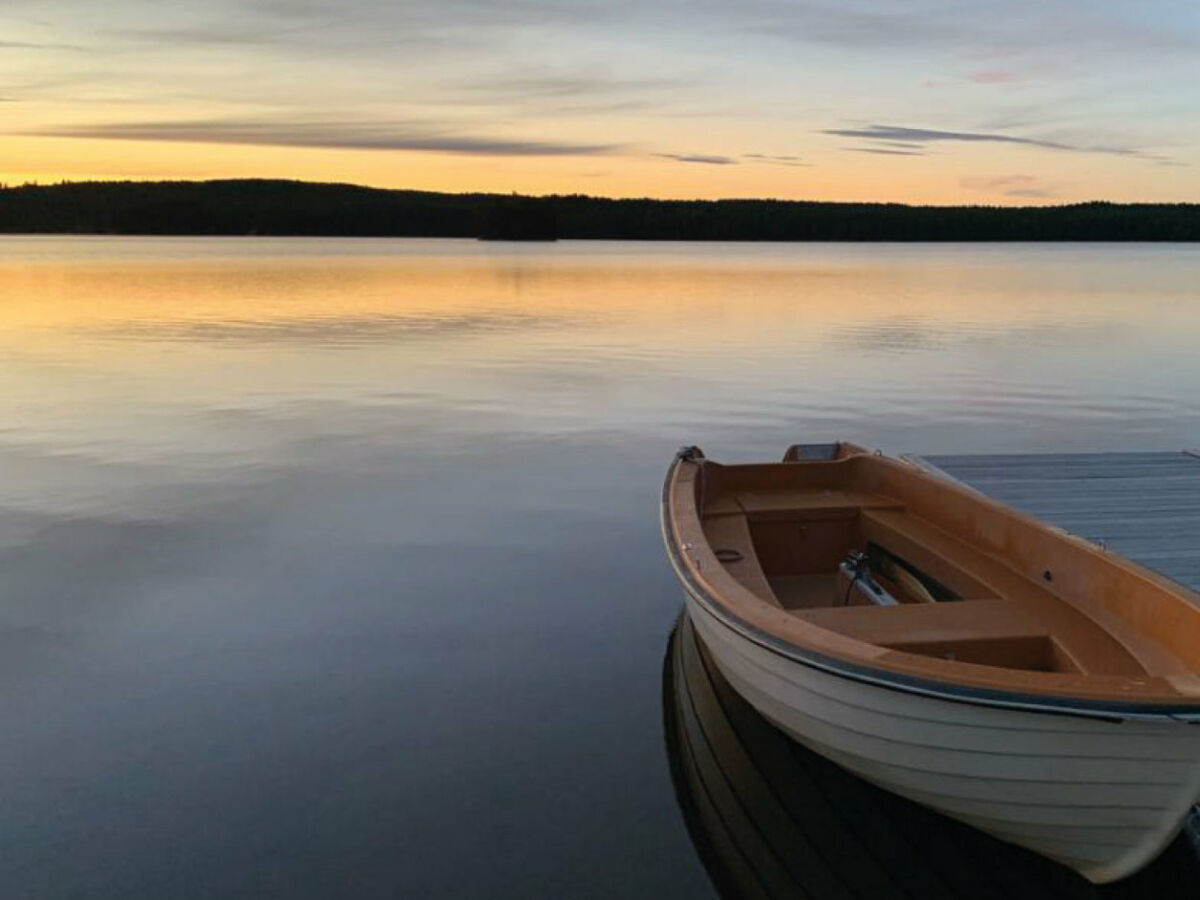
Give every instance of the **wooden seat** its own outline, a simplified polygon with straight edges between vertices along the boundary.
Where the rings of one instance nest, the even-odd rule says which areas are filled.
[[[863,513],[862,526],[865,539],[875,542],[930,573],[956,592],[1002,598],[1043,626],[1069,660],[1072,668],[1085,673],[1116,675],[1143,675],[1151,671],[1186,671],[1184,664],[1159,647],[1133,646],[1116,638],[1110,631],[1041,585],[1027,578],[998,559],[974,548],[919,517],[887,510],[875,510]]]
[[[737,515],[748,515],[757,520],[784,516],[790,518],[828,518],[836,516],[853,516],[864,509],[903,509],[903,504],[879,495],[846,490],[828,489],[808,489],[784,491],[747,491],[723,493],[714,498],[705,508],[704,516]]]
[[[912,641],[940,641],[973,636],[1002,637],[1049,635],[1048,629],[1022,609],[1020,605],[1007,599],[953,601],[938,603],[908,603],[892,606],[853,605],[794,611],[794,615],[808,622],[874,644],[883,646]]]
[[[1070,659],[1057,652],[1049,629],[1012,601],[995,599],[897,605],[889,607],[848,606],[792,612],[795,616],[809,623],[880,647],[980,664],[1041,671],[1078,671]]]
[[[781,605],[764,573],[757,557],[748,521],[746,515],[728,515],[706,519],[703,524],[704,534],[710,546],[720,555],[720,551],[735,551],[741,559],[722,560],[725,569],[746,588],[763,599],[777,606]]]

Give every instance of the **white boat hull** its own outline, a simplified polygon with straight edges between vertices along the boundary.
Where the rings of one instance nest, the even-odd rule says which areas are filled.
[[[1021,845],[1072,868],[1096,883],[1115,881],[1144,867],[1170,843],[1200,793],[1200,724],[1150,718],[1119,721],[997,707],[918,694],[813,668],[762,646],[725,623],[689,594],[687,607],[697,631],[725,678],[753,707],[796,740],[865,779],[1011,843]]]

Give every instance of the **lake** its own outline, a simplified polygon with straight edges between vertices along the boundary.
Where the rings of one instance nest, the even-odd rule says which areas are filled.
[[[677,446],[696,443],[716,460],[777,458],[789,444],[843,438],[901,453],[1179,449],[1200,444],[1200,247],[1193,245],[958,245],[510,244],[425,240],[0,237],[0,712],[6,728],[0,747],[0,896],[712,897],[675,800],[663,740],[663,662],[682,597],[663,555],[657,519],[661,479]]]

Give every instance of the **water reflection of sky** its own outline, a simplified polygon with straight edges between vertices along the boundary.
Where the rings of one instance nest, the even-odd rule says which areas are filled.
[[[1199,252],[1191,247],[506,245],[447,242],[6,238],[0,248],[0,670],[0,709],[10,726],[0,756],[9,801],[0,816],[0,893],[58,896],[76,889],[122,896],[234,892],[476,895],[693,895],[706,884],[676,813],[661,753],[658,684],[662,644],[679,602],[661,555],[655,517],[659,479],[676,445],[697,442],[714,456],[772,457],[793,441],[846,437],[904,452],[1172,448],[1199,444],[1194,274]]]

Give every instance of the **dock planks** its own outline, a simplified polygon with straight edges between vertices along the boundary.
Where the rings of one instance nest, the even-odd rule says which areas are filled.
[[[1184,452],[971,455],[940,455],[912,457],[991,497],[1122,554],[1189,587],[1200,592],[1200,457]]]

